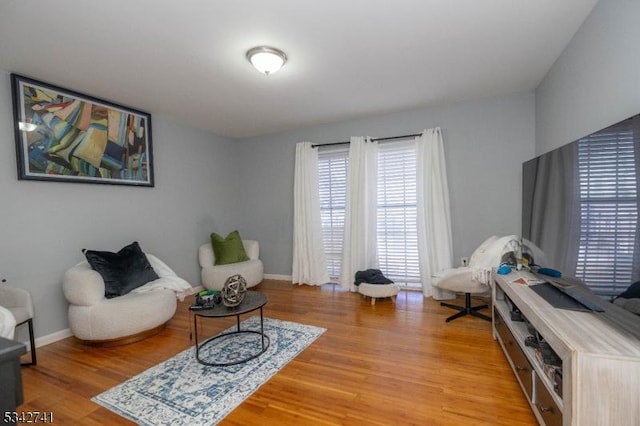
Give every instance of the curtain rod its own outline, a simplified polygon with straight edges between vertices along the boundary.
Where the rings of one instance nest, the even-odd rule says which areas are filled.
[[[376,138],[370,139],[373,141],[385,141],[389,140],[402,139],[414,137],[421,136],[422,132],[417,134],[412,134],[396,136]],[[312,146],[313,148],[321,146],[332,146],[337,145],[350,144],[350,141],[344,141],[342,142],[337,142],[322,144],[313,144]]]

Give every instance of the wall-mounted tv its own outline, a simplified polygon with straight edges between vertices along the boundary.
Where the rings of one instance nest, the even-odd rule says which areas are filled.
[[[545,255],[546,266],[554,268],[566,275],[580,278],[595,293],[608,300],[623,292],[633,283],[640,280],[640,226],[638,222],[640,211],[640,118],[639,114],[523,163],[523,182],[522,235],[541,248]]]

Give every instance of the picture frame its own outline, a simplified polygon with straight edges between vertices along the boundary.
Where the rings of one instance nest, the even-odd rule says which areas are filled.
[[[16,74],[11,74],[18,179],[154,187],[154,179],[151,127],[151,114]]]

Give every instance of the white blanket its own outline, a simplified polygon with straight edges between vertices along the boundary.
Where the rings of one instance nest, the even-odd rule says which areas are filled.
[[[0,307],[0,336],[9,339],[13,339],[16,323],[15,317],[13,315],[9,310],[1,306]]]
[[[183,301],[186,296],[193,294],[193,287],[185,280],[177,276],[165,276],[159,278],[133,290],[134,293],[140,293],[150,291],[157,289],[169,289],[174,291],[178,300]]]

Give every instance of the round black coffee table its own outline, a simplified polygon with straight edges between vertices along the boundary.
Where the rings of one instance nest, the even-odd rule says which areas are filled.
[[[227,307],[222,304],[218,304],[214,308],[196,311],[194,311],[194,325],[196,352],[196,359],[202,364],[210,366],[226,366],[238,364],[246,362],[259,356],[265,352],[269,346],[270,342],[269,338],[264,332],[263,307],[267,302],[267,297],[262,293],[255,291],[247,291],[244,299],[237,307]],[[257,353],[242,359],[230,362],[212,362],[205,360],[200,357],[200,350],[206,345],[218,339],[228,336],[239,335],[248,333],[257,334],[261,336],[262,349]],[[229,317],[236,316],[237,322],[237,330],[219,334],[200,343],[198,339],[198,317],[207,318],[216,318]],[[260,331],[250,330],[241,330],[240,325],[240,315],[260,309]]]

